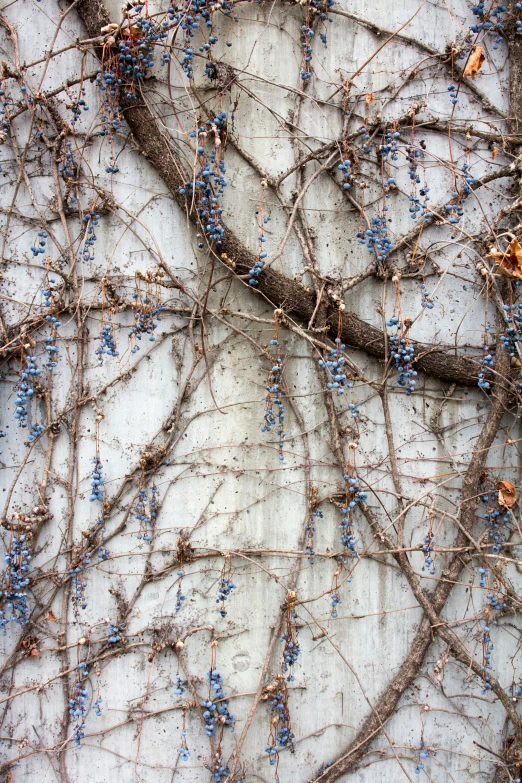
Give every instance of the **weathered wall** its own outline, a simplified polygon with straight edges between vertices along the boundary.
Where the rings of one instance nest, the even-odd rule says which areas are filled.
[[[19,645],[28,629],[12,621],[0,639],[5,662],[2,703],[3,775],[6,780],[184,781],[205,781],[219,732],[209,741],[195,702],[209,697],[207,671],[217,667],[236,731],[225,730],[221,746],[230,767],[260,681],[275,623],[295,577],[297,630],[300,652],[288,690],[296,753],[280,752],[277,775],[283,782],[315,779],[322,764],[341,757],[398,672],[420,627],[423,612],[401,568],[377,538],[359,508],[355,513],[358,558],[337,565],[341,513],[328,499],[345,491],[323,377],[317,373],[318,349],[291,325],[281,327],[287,438],[281,462],[274,434],[261,433],[268,362],[261,350],[273,336],[273,305],[198,246],[195,230],[124,124],[113,140],[119,172],[109,174],[110,140],[100,136],[100,90],[86,81],[87,113],[62,137],[71,141],[76,168],[73,187],[84,214],[91,204],[99,215],[92,261],[77,256],[84,227],[75,206],[60,217],[52,160],[63,161],[64,147],[47,107],[14,118],[2,149],[2,312],[11,331],[2,346],[22,337],[28,349],[2,353],[1,472],[5,547],[12,541],[12,514],[45,504],[54,517],[34,527],[27,603],[31,612],[30,656]],[[303,89],[299,36],[307,6],[247,3],[235,6],[239,24],[216,13],[214,59],[233,64],[236,83],[221,96],[204,74],[204,59],[195,64],[194,92],[179,65],[178,35],[169,68],[156,64],[142,91],[182,161],[193,163],[187,132],[209,112],[228,111],[227,186],[222,202],[227,227],[256,253],[259,202],[272,219],[264,228],[269,261],[284,239],[295,197],[320,165],[312,161],[275,188],[262,188],[262,175],[274,181],[303,155],[335,140],[353,160],[352,203],[332,177],[322,172],[307,188],[296,220],[302,240],[291,230],[275,269],[312,287],[312,276],[298,273],[313,259],[320,288],[326,277],[345,280],[362,273],[373,258],[357,240],[361,204],[369,220],[386,203],[392,242],[411,231],[408,166],[403,152],[411,136],[410,107],[420,106],[414,140],[433,205],[446,204],[455,173],[467,161],[477,179],[510,163],[514,148],[457,132],[463,125],[494,134],[507,131],[501,113],[509,113],[507,47],[488,38],[487,60],[475,82],[462,85],[454,112],[448,93],[451,65],[427,53],[426,46],[442,53],[476,22],[466,2],[425,3],[403,32],[417,44],[398,36],[371,59],[385,38],[353,20],[356,16],[392,33],[419,9],[418,2],[335,4],[326,48],[315,35],[312,80]],[[453,548],[459,518],[462,479],[491,403],[478,386],[456,386],[419,373],[413,396],[398,386],[392,366],[387,386],[396,462],[406,514],[401,515],[379,389],[386,366],[360,349],[347,354],[362,369],[353,389],[335,400],[345,460],[357,442],[357,474],[368,495],[368,505],[392,539],[404,520],[404,547],[419,550],[433,510],[436,549]],[[496,757],[505,753],[506,711],[463,662],[449,655],[441,674],[435,667],[448,644],[435,635],[417,675],[351,777],[363,782],[414,780],[421,736],[429,750],[424,773],[433,781],[493,780]],[[482,187],[467,199],[459,226],[431,225],[389,260],[407,273],[407,253],[426,253],[426,285],[435,307],[422,310],[418,265],[400,281],[402,314],[413,321],[413,339],[481,353],[486,321],[494,333],[495,307],[477,268],[483,238],[505,230],[491,223],[512,198],[507,177]],[[487,564],[489,590],[518,589],[517,546],[504,549],[498,562],[488,548],[464,566],[444,610],[444,620],[480,664],[487,588],[480,587],[478,569]],[[17,34],[16,42],[4,32],[1,57],[15,70],[87,36],[74,7],[55,36],[61,8],[50,0],[18,0],[1,11]],[[34,96],[98,66],[94,48],[73,48],[3,80],[11,113],[24,105],[23,81]],[[135,274],[157,269],[160,262],[187,290],[151,284],[148,295],[165,306],[152,343],[145,336],[137,353],[129,351],[132,293],[147,287]],[[346,308],[377,328],[399,311],[391,273],[369,277],[345,294]],[[273,780],[266,750],[272,713],[265,699],[255,712],[232,780]],[[505,690],[522,675],[516,601],[492,629],[494,673]],[[378,130],[370,154],[351,135],[366,119],[388,128],[401,118],[400,159],[386,164],[398,187],[381,203],[383,167],[374,154],[383,137]],[[519,425],[508,409],[488,457],[491,481],[517,481]],[[43,396],[30,403],[28,430],[18,428],[13,416],[21,366],[30,351],[39,358]],[[49,285],[49,257],[62,293],[56,369],[45,369],[46,312],[41,290]],[[78,661],[87,661],[85,736],[78,751],[65,699],[74,697]],[[92,458],[102,456],[108,559],[98,559],[100,501],[90,502]],[[142,487],[149,501],[155,485],[160,509],[148,541],[138,537],[135,496]],[[309,518],[311,486],[317,487],[323,517],[317,520],[314,565],[303,554],[303,532]],[[422,553],[409,550],[410,563],[428,592],[437,584],[452,552],[437,551],[433,575],[422,571]],[[119,357],[96,358],[100,330],[113,302]],[[80,551],[93,553],[82,576],[88,607],[76,607],[68,573]],[[230,567],[235,586],[220,617],[217,595],[221,569]],[[345,118],[338,86],[353,75],[346,147],[341,142]],[[278,675],[283,645],[277,634],[264,683]],[[33,257],[30,248],[42,227],[49,233],[45,254]],[[70,122],[69,100],[62,91],[51,106]],[[154,472],[139,467],[145,450],[159,456]],[[117,623],[122,639],[108,644],[106,617]],[[192,555],[179,565],[179,536],[191,542]],[[189,760],[178,758],[184,713]],[[47,429],[28,447],[27,431],[38,421]],[[455,123],[449,135],[422,122]],[[472,534],[483,544],[484,523],[479,516]],[[110,18],[121,21],[119,3],[109,2]],[[500,112],[486,110],[474,84]],[[175,674],[190,684],[177,696]],[[361,412],[354,422],[347,405],[352,400]],[[342,599],[332,618],[332,590]],[[100,718],[91,708],[102,695]],[[166,8],[150,3],[149,15]],[[178,586],[185,598],[176,610]],[[307,333],[321,343],[324,333]]]

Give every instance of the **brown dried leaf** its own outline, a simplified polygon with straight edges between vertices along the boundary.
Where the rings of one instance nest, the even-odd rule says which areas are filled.
[[[491,250],[487,256],[493,258],[500,269],[500,271],[510,277],[522,279],[522,248],[516,238],[508,244],[508,250],[504,253],[495,249]]]
[[[56,622],[58,620],[57,619],[52,610],[49,610],[44,619],[46,621]]]
[[[372,92],[368,92],[366,96],[365,102],[367,107],[374,101],[373,93]]]
[[[493,160],[498,156],[499,150],[497,146],[493,146],[491,154],[492,161]]]
[[[477,75],[486,58],[484,54],[482,46],[477,46],[472,53],[469,58],[463,74],[464,77],[471,76],[473,79]]]
[[[499,494],[498,499],[500,505],[510,508],[516,503],[516,491],[515,487],[511,482],[505,481],[500,481],[495,484],[495,488]]]
[[[30,656],[40,658],[41,656],[37,646],[39,642],[38,638],[35,636],[29,636],[21,642],[21,648]]]

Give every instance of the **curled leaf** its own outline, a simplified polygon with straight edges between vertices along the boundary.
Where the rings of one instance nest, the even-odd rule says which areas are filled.
[[[101,28],[101,31],[100,31],[102,35],[105,34],[114,32],[119,29],[119,25],[114,23],[111,23]]]
[[[365,102],[367,107],[374,101],[373,93],[372,92],[368,92],[366,96]]]
[[[34,636],[30,636],[21,642],[21,647],[29,656],[34,657],[41,658],[41,656],[37,646],[39,642],[38,638]]]
[[[500,271],[507,276],[522,279],[522,248],[516,238],[509,243],[507,251],[503,252],[493,249],[488,253],[488,257],[493,258],[498,266]]]
[[[473,79],[477,75],[481,67],[485,61],[485,57],[482,46],[477,46],[471,54],[469,58],[463,74],[464,77],[471,76]]]
[[[508,508],[510,508],[516,503],[516,491],[515,487],[511,482],[505,481],[500,481],[495,484],[495,488],[498,492],[498,496],[499,504]]]

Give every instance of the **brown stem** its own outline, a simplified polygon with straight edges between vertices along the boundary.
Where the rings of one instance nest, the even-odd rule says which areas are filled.
[[[323,773],[314,779],[314,783],[331,783],[354,768],[367,752],[373,740],[381,732],[381,725],[386,723],[393,715],[400,698],[418,675],[424,658],[433,638],[432,624],[426,613],[398,674],[387,687],[380,698],[375,709],[367,718],[354,739],[340,757]],[[475,521],[479,498],[480,485],[489,450],[498,432],[508,399],[508,390],[504,379],[509,369],[509,358],[498,344],[497,374],[492,393],[492,404],[483,428],[475,445],[470,462],[463,481],[461,501],[460,526],[454,544],[455,549],[464,546],[468,540],[464,531],[471,532]],[[432,617],[440,615],[454,584],[457,580],[464,564],[471,557],[470,553],[455,552],[447,568],[442,573],[442,578],[431,596]],[[373,513],[365,508],[365,515],[371,527],[375,527]],[[386,545],[386,537],[377,531],[378,539]]]
[[[168,188],[174,199],[193,222],[197,222],[197,215],[184,195],[178,192],[185,182],[184,169],[169,137],[161,130],[155,117],[144,101],[126,99],[123,95],[119,101],[127,123],[142,153],[156,170]],[[316,295],[271,267],[260,273],[257,290],[275,307],[307,324],[311,322],[316,306]],[[472,386],[476,385],[479,368],[478,362],[467,356],[459,354],[453,349],[416,343],[416,369],[445,381]],[[385,360],[385,337],[382,331],[366,323],[353,313],[345,312],[342,319],[341,337],[345,344],[361,350],[381,360]],[[249,276],[249,272],[257,258],[228,227],[224,226],[225,234],[220,247],[215,249],[220,259],[228,266],[232,273],[243,278]],[[93,38],[99,36],[101,28],[110,23],[110,16],[101,0],[78,0],[77,9],[89,36]],[[330,302],[326,320],[332,335],[337,335],[338,321],[338,311],[334,302]]]

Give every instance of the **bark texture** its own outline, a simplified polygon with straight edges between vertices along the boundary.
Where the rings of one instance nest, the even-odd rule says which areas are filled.
[[[125,118],[142,154],[147,158],[164,182],[174,199],[194,224],[197,218],[195,210],[191,210],[186,198],[179,190],[186,180],[184,169],[168,136],[162,132],[155,117],[143,99],[135,101],[122,98],[121,105]],[[256,290],[275,307],[280,308],[289,316],[308,324],[317,306],[316,296],[299,283],[269,267],[261,272]],[[455,349],[445,349],[435,345],[428,345],[414,342],[416,350],[416,369],[448,383],[456,383],[467,386],[476,386],[480,364],[471,357],[459,354]],[[342,318],[342,340],[349,346],[364,351],[377,359],[384,360],[386,356],[385,337],[382,331],[366,323],[353,313],[344,312]],[[257,258],[225,224],[225,233],[221,247],[216,248],[217,255],[236,276],[247,277]],[[101,29],[111,21],[105,6],[98,0],[79,0],[76,7],[90,38],[100,36]],[[326,304],[326,323],[330,325],[330,336],[336,337],[339,317],[337,306],[331,301]]]

